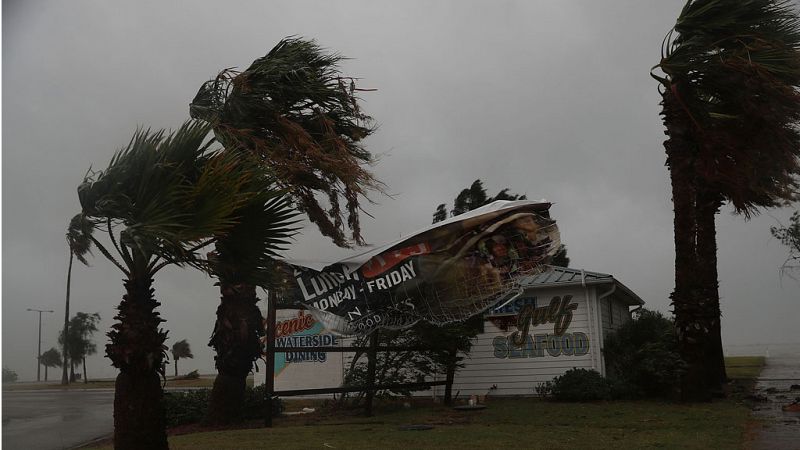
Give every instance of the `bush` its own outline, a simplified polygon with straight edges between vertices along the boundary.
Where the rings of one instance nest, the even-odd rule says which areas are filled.
[[[677,388],[681,376],[687,366],[678,353],[677,340],[673,321],[665,317],[659,312],[642,309],[630,320],[606,337],[604,353],[608,378],[613,380],[615,397],[630,398],[643,397],[667,397]]]
[[[192,380],[199,379],[199,375],[198,370],[194,370],[182,376],[177,376],[172,379],[176,380]]]
[[[166,414],[167,426],[172,427],[180,425],[199,422],[205,417],[211,393],[211,389],[200,389],[191,391],[165,392],[164,399]],[[243,411],[243,420],[259,419],[264,417],[265,399],[265,387],[262,385],[254,388],[246,387]],[[272,403],[273,408],[272,415],[276,416],[281,414],[283,410],[282,402],[276,396]]]
[[[610,400],[612,397],[612,384],[595,370],[579,369],[574,368],[569,370],[562,375],[554,378],[552,385],[552,393],[554,398],[559,401],[570,401],[579,402],[603,400]]]
[[[2,372],[2,382],[4,383],[11,382],[15,382],[18,380],[18,376],[16,372],[12,370],[5,367],[3,367]]]
[[[534,388],[534,390],[538,396],[542,398],[546,398],[552,396],[553,390],[553,381],[546,381],[548,382],[538,383]]]

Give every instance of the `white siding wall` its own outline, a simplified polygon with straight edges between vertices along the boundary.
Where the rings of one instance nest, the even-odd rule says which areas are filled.
[[[537,352],[535,348],[533,352],[510,348],[495,344],[495,338],[506,339],[517,329],[513,325],[506,332],[498,328],[489,320],[485,321],[485,332],[476,337],[471,352],[464,361],[465,367],[456,372],[453,393],[460,391],[460,397],[476,394],[486,394],[493,385],[497,385],[497,390],[492,390],[490,395],[535,395],[534,388],[537,384],[548,381],[572,368],[592,368],[592,355],[596,344],[591,332],[586,296],[581,286],[539,290],[534,294],[537,298],[537,307],[549,305],[554,296],[572,295],[571,303],[577,303],[577,309],[572,312],[572,321],[563,335],[574,337],[576,333],[583,333],[588,341],[588,351],[580,356],[559,354],[554,350],[557,356],[553,356],[547,349]],[[529,333],[535,343],[537,335],[554,336],[554,323],[547,323],[530,328]],[[437,390],[437,395],[444,391],[440,386]],[[538,352],[542,356],[535,356]]]

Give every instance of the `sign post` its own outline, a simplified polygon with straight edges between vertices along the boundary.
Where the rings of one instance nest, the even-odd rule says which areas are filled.
[[[266,347],[265,390],[265,409],[265,427],[272,427],[272,420],[274,389],[275,343],[276,319],[276,296],[275,292],[271,290],[268,295],[267,300]]]

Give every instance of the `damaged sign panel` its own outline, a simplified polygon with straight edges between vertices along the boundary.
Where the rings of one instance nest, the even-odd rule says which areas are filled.
[[[560,236],[555,222],[549,216],[550,203],[525,201],[497,201],[483,207],[430,226],[410,236],[317,270],[300,265],[294,265],[290,283],[282,292],[284,300],[302,304],[328,329],[345,335],[366,334],[377,328],[405,328],[422,319],[437,325],[461,321],[511,299],[520,294],[519,276],[542,272],[560,246]]]

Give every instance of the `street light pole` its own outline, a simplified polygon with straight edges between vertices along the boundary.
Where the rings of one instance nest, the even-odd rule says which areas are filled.
[[[27,311],[33,311],[39,313],[38,334],[38,343],[37,366],[37,382],[40,381],[41,355],[41,321],[42,313],[45,312],[53,313],[53,310],[44,310],[34,309],[28,308]]]

